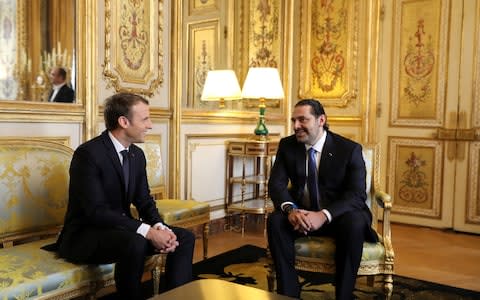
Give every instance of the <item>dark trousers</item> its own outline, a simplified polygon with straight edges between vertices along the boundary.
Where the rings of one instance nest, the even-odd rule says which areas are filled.
[[[360,262],[366,233],[369,225],[366,220],[361,211],[356,211],[347,213],[335,219],[329,224],[324,225],[321,229],[310,234],[317,236],[325,235],[333,237],[336,243],[335,262],[336,266],[335,283],[335,292],[337,300],[352,299],[355,285],[356,277]],[[295,257],[294,241],[302,235],[294,230],[286,215],[278,210],[268,217],[268,225],[267,229],[269,246],[275,266],[277,283],[277,292],[284,295],[299,298],[301,290],[296,271],[294,267]]]
[[[121,299],[143,299],[141,287],[141,280],[144,270],[144,265],[146,257],[155,253],[154,249],[150,242],[142,236],[138,234],[122,230],[111,230],[93,229],[83,231],[77,235],[76,240],[66,245],[63,242],[60,247],[60,256],[65,258],[71,262],[85,264],[94,264],[115,263],[115,271],[114,275],[117,291]],[[193,233],[183,228],[173,227],[172,229],[177,237],[179,245],[174,252],[167,255],[165,280],[167,289],[171,289],[184,284],[192,280],[192,265],[195,237]]]

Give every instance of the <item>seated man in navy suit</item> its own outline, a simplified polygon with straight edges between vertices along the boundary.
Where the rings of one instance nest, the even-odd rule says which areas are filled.
[[[372,242],[377,240],[375,232],[370,227],[372,216],[366,202],[366,172],[361,146],[357,143],[330,131],[327,122],[327,118],[322,104],[315,99],[304,99],[296,104],[291,117],[294,134],[281,140],[269,181],[269,191],[276,210],[268,219],[268,240],[276,271],[278,293],[298,298],[300,297],[300,286],[294,266],[295,258],[294,242],[297,237],[308,235],[325,235],[333,237],[336,243],[335,262],[336,267],[335,284],[336,300],[353,299],[353,290],[365,240]]]
[[[66,80],[66,76],[67,74],[65,69],[60,67],[54,67],[50,72],[50,78],[52,86],[52,90],[49,96],[48,102],[53,102],[74,103],[74,92],[72,88],[67,85]]]
[[[58,241],[60,257],[75,263],[90,264],[116,263],[114,276],[116,288],[121,299],[137,300],[144,299],[141,288],[141,281],[146,257],[156,253],[167,253],[165,281],[166,289],[171,289],[186,283],[192,280],[192,263],[195,240],[194,234],[186,229],[167,225],[163,221],[150,194],[146,170],[146,159],[143,151],[134,143],[143,143],[147,132],[152,128],[148,100],[138,95],[127,93],[120,93],[111,96],[105,101],[104,110],[105,130],[98,136],[82,144],[75,150],[70,167],[69,201],[63,229]],[[130,208],[132,203],[139,213],[140,219],[133,218]]]

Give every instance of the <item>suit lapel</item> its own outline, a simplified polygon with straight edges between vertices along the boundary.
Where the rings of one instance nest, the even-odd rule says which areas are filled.
[[[302,186],[305,185],[306,181],[306,154],[305,145],[301,143],[297,143],[296,146],[295,153],[295,157],[296,163],[295,163],[297,170],[296,170],[298,175],[299,175],[300,182],[299,182]]]
[[[320,182],[322,178],[324,178],[330,174],[332,159],[334,156],[333,142],[331,134],[327,134],[326,140],[322,151],[320,160],[319,175]]]
[[[120,184],[121,184],[123,189],[125,189],[124,182],[123,170],[121,165],[120,160],[113,144],[109,136],[107,130],[102,133],[103,144],[107,149],[107,154],[113,165],[119,179]],[[132,167],[130,167],[130,175],[131,173]]]

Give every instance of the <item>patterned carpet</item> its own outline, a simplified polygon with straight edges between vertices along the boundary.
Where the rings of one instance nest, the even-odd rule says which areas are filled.
[[[216,278],[267,290],[265,249],[250,245],[246,245],[234,250],[219,255],[197,263],[193,267],[194,275],[196,279],[207,278]],[[409,278],[398,276],[394,276],[394,291],[392,299],[452,300],[463,299],[480,299],[480,292],[476,292]],[[335,299],[334,294],[333,277],[330,275],[305,272],[301,272],[299,276],[302,287],[302,292],[301,296],[303,300],[318,299]],[[359,278],[357,282],[356,289],[354,293],[358,299],[384,299],[380,284],[377,284],[372,288],[365,284],[365,278]]]

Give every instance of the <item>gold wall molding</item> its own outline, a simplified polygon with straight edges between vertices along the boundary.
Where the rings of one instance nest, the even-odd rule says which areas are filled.
[[[345,0],[339,1],[318,1],[310,0],[301,2],[300,31],[301,40],[300,45],[299,97],[304,98],[317,98],[326,106],[346,107],[349,103],[358,99],[359,82],[357,77],[359,65],[359,37],[363,35],[360,31],[359,16],[360,5],[358,0],[349,1]]]
[[[470,224],[480,224],[480,158],[480,142],[475,142],[471,144],[470,149],[468,175],[468,190],[466,198],[467,203],[466,204],[467,207],[465,223]]]
[[[447,77],[448,35],[448,22],[449,8],[448,1],[425,0],[419,1],[396,0],[395,5],[393,37],[393,63],[391,96],[392,100],[390,121],[391,125],[441,127],[445,122],[445,86]]]
[[[8,136],[2,136],[0,139],[0,143],[10,143],[28,145],[43,145],[47,144],[56,145],[56,144],[66,146],[71,148],[71,138],[68,136],[32,136],[28,137]],[[62,146],[54,147],[55,148],[64,150]]]
[[[480,140],[480,23],[478,20],[480,20],[480,4],[477,2],[476,8],[475,19],[477,20],[475,30],[474,39],[475,37],[474,46],[474,71],[473,94],[472,96],[474,100],[473,110],[472,114],[473,118],[472,122],[473,126],[478,128],[478,136]]]
[[[442,193],[443,181],[444,179],[442,174],[444,153],[443,142],[434,140],[415,138],[389,137],[388,142],[389,149],[388,154],[387,174],[393,174],[388,177],[388,189],[393,195],[394,203],[391,210],[398,214],[402,214],[412,216],[418,216],[436,219],[440,219],[443,198]]]
[[[105,57],[103,74],[107,81],[107,88],[113,88],[117,92],[128,92],[140,94],[152,97],[164,80],[163,63],[163,29],[164,25],[163,10],[163,0],[156,1],[140,0],[136,1],[130,0],[105,0]]]

